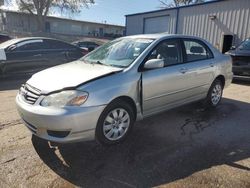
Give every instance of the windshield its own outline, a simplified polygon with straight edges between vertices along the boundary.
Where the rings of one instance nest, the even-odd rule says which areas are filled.
[[[107,43],[100,47],[99,48],[83,58],[82,60],[88,63],[96,63],[105,65],[109,66],[122,67],[128,67],[153,41],[152,39],[139,39],[125,38],[121,38]]]
[[[241,50],[250,50],[250,39],[248,39],[244,41],[238,48]]]
[[[20,41],[20,39],[12,39],[10,40],[9,40],[0,44],[0,49],[4,49],[8,47],[13,44],[15,44],[15,43]]]

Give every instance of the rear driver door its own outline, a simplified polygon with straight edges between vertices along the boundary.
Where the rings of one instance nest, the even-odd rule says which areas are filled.
[[[193,77],[190,81],[192,84],[192,92],[197,95],[206,95],[211,84],[212,83],[215,76],[214,74],[215,72],[215,61],[212,53],[208,46],[203,42],[197,39],[184,38],[183,40],[184,58],[185,67],[187,71],[187,73],[189,72],[193,72]]]

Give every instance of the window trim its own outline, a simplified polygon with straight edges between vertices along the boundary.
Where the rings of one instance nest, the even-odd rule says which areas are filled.
[[[182,54],[183,52],[183,62],[186,63],[190,63],[199,61],[203,61],[207,60],[214,59],[214,55],[212,51],[202,40],[189,38],[181,38],[182,52],[183,50]],[[187,60],[187,56],[186,49],[184,41],[187,41],[196,42],[201,45],[205,48],[205,50],[211,54],[211,57],[209,57],[211,58],[201,59],[190,61]]]
[[[151,54],[158,46],[167,41],[177,41],[179,45],[180,51],[181,62],[179,63],[174,64],[165,66],[161,68],[165,68],[178,65],[184,64],[184,56],[183,51],[182,47],[183,48],[181,40],[181,38],[169,38],[167,39],[166,39],[159,41],[147,55],[144,59],[140,65],[138,69],[138,72],[152,71],[149,69],[145,69],[143,68],[145,64],[147,61],[147,60]],[[151,69],[154,70],[156,69]],[[159,69],[161,69],[160,67]]]
[[[16,49],[13,49],[15,50],[8,52],[11,53],[21,53],[28,52],[33,51],[31,52],[35,51],[34,52],[43,50],[44,49],[39,49],[29,50],[31,49],[25,50],[16,50],[17,49],[24,46],[25,45],[27,45],[35,43],[42,43],[44,42],[43,39],[32,39],[30,40],[26,40],[18,42],[14,44],[12,44],[16,46]],[[8,48],[11,46],[12,46],[11,44]]]

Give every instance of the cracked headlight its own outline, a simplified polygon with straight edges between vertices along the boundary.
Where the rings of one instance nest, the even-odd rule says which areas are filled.
[[[86,101],[88,97],[88,93],[86,92],[79,91],[75,90],[67,90],[69,91],[64,91],[57,93],[52,94],[47,96],[41,101],[40,105],[45,107],[50,106],[56,107],[73,106],[81,106]]]

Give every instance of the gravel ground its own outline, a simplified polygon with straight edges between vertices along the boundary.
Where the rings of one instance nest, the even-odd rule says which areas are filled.
[[[207,187],[245,188],[250,187],[250,82],[236,82],[226,89],[221,105],[215,110],[206,111],[198,104],[192,104],[151,117],[137,123],[130,137],[125,143],[111,147],[102,147],[93,142],[78,143],[63,145],[47,142],[31,136],[28,130],[22,124],[15,108],[15,96],[20,85],[24,80],[20,79],[17,81],[13,80],[9,81],[0,80],[0,187],[120,187],[163,187],[177,188],[190,187],[194,188]]]

